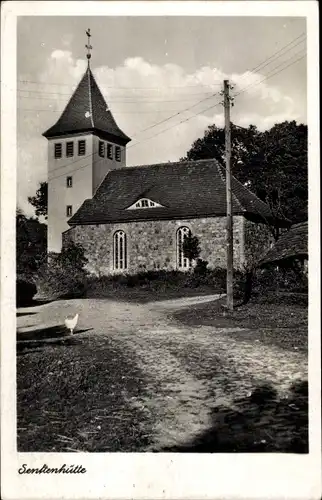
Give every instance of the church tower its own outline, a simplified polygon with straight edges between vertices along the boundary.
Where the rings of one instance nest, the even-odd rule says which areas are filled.
[[[57,253],[61,251],[62,243],[62,233],[69,228],[67,221],[79,208],[86,199],[92,198],[96,190],[109,171],[126,166],[126,145],[131,139],[119,129],[97,84],[90,68],[91,51],[90,38],[90,30],[88,30],[87,58],[88,63],[86,71],[58,121],[42,135],[48,139],[48,253]]]

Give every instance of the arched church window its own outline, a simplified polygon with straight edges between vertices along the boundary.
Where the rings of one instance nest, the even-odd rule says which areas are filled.
[[[114,233],[113,240],[113,266],[114,270],[118,270],[121,271],[127,269],[127,239],[126,234],[123,230],[119,230]]]
[[[177,253],[177,265],[178,269],[183,269],[181,270],[189,269],[191,264],[189,259],[184,256],[183,247],[183,243],[185,239],[191,235],[191,231],[188,227],[182,226],[177,231],[176,243]]]

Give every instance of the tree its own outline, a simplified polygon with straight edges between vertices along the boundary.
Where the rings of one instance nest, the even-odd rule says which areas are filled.
[[[307,140],[307,126],[293,121],[286,121],[275,125],[269,130],[260,133],[253,124],[246,128],[241,128],[232,124],[231,128],[232,148],[231,163],[233,175],[260,198],[268,204],[274,217],[288,219],[294,224],[308,219],[308,163]],[[225,144],[224,129],[212,124],[206,131],[203,138],[196,140],[188,152],[185,159],[192,160],[215,158],[224,165],[225,151]],[[245,270],[244,294],[243,303],[247,303],[251,298],[253,282],[257,261],[250,262]],[[269,223],[269,227],[275,239],[279,237],[280,230],[277,224]]]
[[[308,213],[307,209],[308,195],[308,164],[307,141],[307,126],[292,121],[274,125],[271,129],[259,134],[253,144],[254,151],[246,158],[247,164],[239,165],[236,175],[241,182],[247,182],[250,189],[269,205],[273,214],[278,217],[290,219],[294,223],[307,220]]]
[[[196,260],[199,258],[201,250],[199,245],[199,241],[198,237],[194,236],[190,235],[186,236],[183,241],[182,246],[183,253],[185,258],[189,259],[189,261]]]
[[[35,207],[35,213],[37,217],[42,216],[44,216],[46,220],[47,218],[48,206],[48,183],[46,182],[42,182],[41,181],[40,186],[36,192],[36,195],[32,197],[28,197],[28,200],[31,205]]]
[[[307,220],[308,183],[307,165],[308,161],[307,150],[307,125],[285,121],[264,132],[258,131],[256,127],[252,125],[245,129],[232,125],[231,129],[232,141],[232,153],[231,162],[233,175],[270,206],[273,216],[280,218],[286,218],[294,223]],[[224,129],[211,125],[206,131],[204,136],[193,143],[185,159],[194,160],[209,158],[214,158],[223,163],[225,151]],[[277,226],[270,226],[276,240],[280,234]]]
[[[79,244],[72,241],[65,247],[63,247],[61,252],[58,256],[58,262],[64,269],[69,270],[73,269],[75,271],[83,271],[84,268],[88,261],[87,257],[86,259],[84,248]]]
[[[32,279],[46,257],[47,235],[47,226],[41,223],[35,218],[28,218],[18,207],[16,214],[16,258],[17,272],[18,276],[24,276]]]
[[[37,283],[39,294],[46,297],[62,297],[69,298],[82,296],[86,288],[86,282],[87,274],[85,266],[88,261],[82,246],[71,241],[67,246],[63,247],[61,253],[54,256],[40,268]]]
[[[183,159],[191,160],[195,160],[213,158],[222,163],[225,161],[225,132],[224,128],[219,128],[214,124],[209,126],[205,132],[204,137],[196,140],[192,145],[185,158]],[[252,150],[253,145],[256,138],[260,133],[255,126],[251,125],[247,128],[241,128],[231,123],[231,163],[232,169],[237,170],[239,165],[245,162],[247,156]]]

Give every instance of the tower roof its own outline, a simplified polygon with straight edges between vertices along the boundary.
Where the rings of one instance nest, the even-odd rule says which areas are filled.
[[[131,139],[118,127],[110,110],[104,98],[88,65],[87,69],[73,94],[58,121],[43,134],[44,137],[48,138],[83,132],[96,132],[104,134],[107,138],[113,141],[118,142],[122,145],[126,145]]]

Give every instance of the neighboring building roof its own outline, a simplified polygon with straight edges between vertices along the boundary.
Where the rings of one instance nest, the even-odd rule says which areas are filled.
[[[105,134],[111,140],[124,145],[130,141],[130,138],[120,130],[115,121],[89,67],[88,67],[84,75],[69,101],[59,120],[43,134],[47,138],[62,136],[70,134],[85,132],[96,132]]]
[[[68,222],[71,225],[150,220],[170,219],[217,216],[226,214],[226,200],[225,169],[214,159],[190,161],[121,168],[110,171],[106,176],[92,199],[86,200],[80,208]],[[233,211],[234,215],[241,214],[259,221],[272,221],[273,217],[269,207],[252,193],[233,177],[232,181],[233,203]],[[147,198],[163,206],[143,209],[126,209],[142,197]],[[282,227],[286,221],[280,221]]]
[[[259,266],[264,266],[271,263],[276,263],[291,258],[308,258],[308,222],[304,222],[292,226],[289,231],[283,233],[274,245],[260,261]]]

